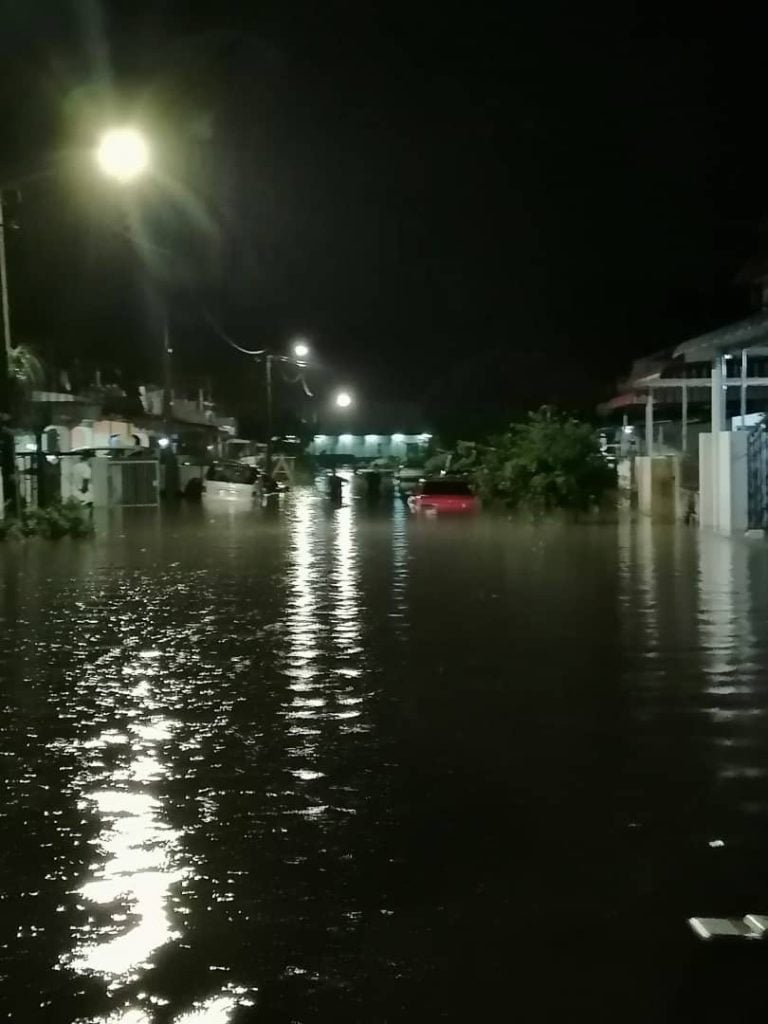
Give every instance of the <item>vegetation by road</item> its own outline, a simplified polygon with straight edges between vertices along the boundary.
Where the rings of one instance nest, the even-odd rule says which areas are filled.
[[[66,536],[75,537],[83,537],[92,533],[92,524],[89,512],[74,498],[61,503],[52,504],[45,508],[30,507],[22,510],[20,515],[14,514],[12,508],[6,505],[6,516],[0,520],[0,539],[21,539],[32,536],[40,536],[50,539],[59,539]]]
[[[600,451],[597,437],[591,425],[545,407],[529,415],[525,421],[511,424],[507,431],[493,438],[481,451],[475,477],[479,490],[484,497],[503,502],[510,509],[525,509],[541,514],[562,510],[584,512],[598,505],[607,492],[615,488],[615,471],[607,462]]]

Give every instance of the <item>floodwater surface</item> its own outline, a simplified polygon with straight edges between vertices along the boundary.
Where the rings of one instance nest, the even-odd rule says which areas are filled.
[[[745,1010],[765,974],[768,940],[719,950],[695,941],[685,923],[688,916],[768,913],[768,548],[648,523],[536,527],[492,519],[415,521],[400,503],[372,509],[356,501],[334,511],[310,488],[267,510],[225,504],[114,520],[91,542],[5,544],[0,550],[0,1019],[36,1024],[315,1024],[457,1021],[641,1021],[713,1019],[718,1007]]]

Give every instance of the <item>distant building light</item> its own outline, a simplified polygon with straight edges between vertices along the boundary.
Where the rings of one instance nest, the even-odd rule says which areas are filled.
[[[25,447],[27,451],[37,451],[37,445],[34,443],[26,443]]]
[[[317,443],[324,443],[327,439],[327,435],[323,434],[318,434],[314,436],[314,441]]]
[[[419,436],[419,440],[423,442],[427,442],[431,440],[433,435],[429,433],[421,433]]]
[[[158,440],[158,445],[162,448],[167,448],[170,443],[169,438],[165,437],[160,437]]]
[[[342,434],[339,438],[340,442],[346,444],[351,443],[353,439],[353,435],[349,434]]]
[[[623,426],[623,433],[628,434],[630,434],[634,433],[634,426],[630,424],[628,424]]]
[[[366,434],[365,437],[366,442],[371,442],[376,443],[379,439],[379,435],[375,434]]]
[[[402,443],[405,439],[405,435],[401,433],[396,433],[391,435],[391,440],[395,443]]]

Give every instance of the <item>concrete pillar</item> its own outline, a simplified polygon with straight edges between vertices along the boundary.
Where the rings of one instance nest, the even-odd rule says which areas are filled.
[[[703,528],[714,528],[716,524],[715,508],[716,504],[716,496],[713,476],[714,460],[713,450],[714,446],[713,441],[714,435],[710,433],[700,433],[698,438],[699,446],[699,525]]]
[[[747,350],[743,349],[741,353],[741,373],[740,396],[740,406],[741,424],[743,430],[745,426],[745,420],[747,408],[747,375],[748,371]]]
[[[721,488],[723,484],[721,477],[723,472],[728,472],[728,467],[721,465],[722,451],[719,438],[725,427],[724,386],[724,358],[718,354],[713,357],[711,375],[711,447],[709,453],[710,458],[711,514],[711,525],[716,529],[720,529],[721,513]]]
[[[711,377],[711,430],[713,434],[718,434],[725,429],[725,384],[724,359],[720,354],[713,358]]]
[[[699,438],[699,478],[700,488],[699,519],[701,527],[708,527],[725,534],[739,534],[746,529],[748,521],[747,434],[742,431],[732,432],[722,431],[716,434],[701,434]]]
[[[653,408],[654,404],[653,391],[649,389],[646,399],[645,416],[646,456],[652,457],[654,452],[654,442],[653,438],[654,426]]]
[[[681,442],[682,452],[687,454],[688,438],[688,388],[684,385],[682,389],[681,403],[682,409]]]

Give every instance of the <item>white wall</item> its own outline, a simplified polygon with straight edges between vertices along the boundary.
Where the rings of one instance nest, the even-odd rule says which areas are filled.
[[[748,520],[747,431],[736,432],[722,431],[716,434],[701,434],[699,441],[700,510],[699,517],[700,525],[728,535],[744,532],[747,528]]]
[[[679,502],[677,494],[679,486],[680,470],[680,459],[672,455],[652,456],[642,456],[635,458],[635,470],[637,482],[638,506],[640,512],[662,522],[672,522],[677,518]]]
[[[635,474],[637,483],[638,505],[639,511],[646,515],[650,515],[652,511],[652,498],[651,457],[645,456],[638,456],[635,460]]]
[[[400,434],[390,435],[364,435],[340,434],[338,435],[315,435],[309,449],[313,455],[346,455],[357,458],[393,457],[402,459],[406,457],[409,445],[416,445],[425,450],[430,439],[424,435],[404,435]]]
[[[714,528],[717,517],[715,511],[715,498],[716,484],[714,476],[714,467],[712,455],[712,433],[702,432],[699,436],[699,523],[700,527]]]
[[[619,490],[626,491],[632,491],[635,485],[635,458],[620,458],[617,463],[617,474]]]

